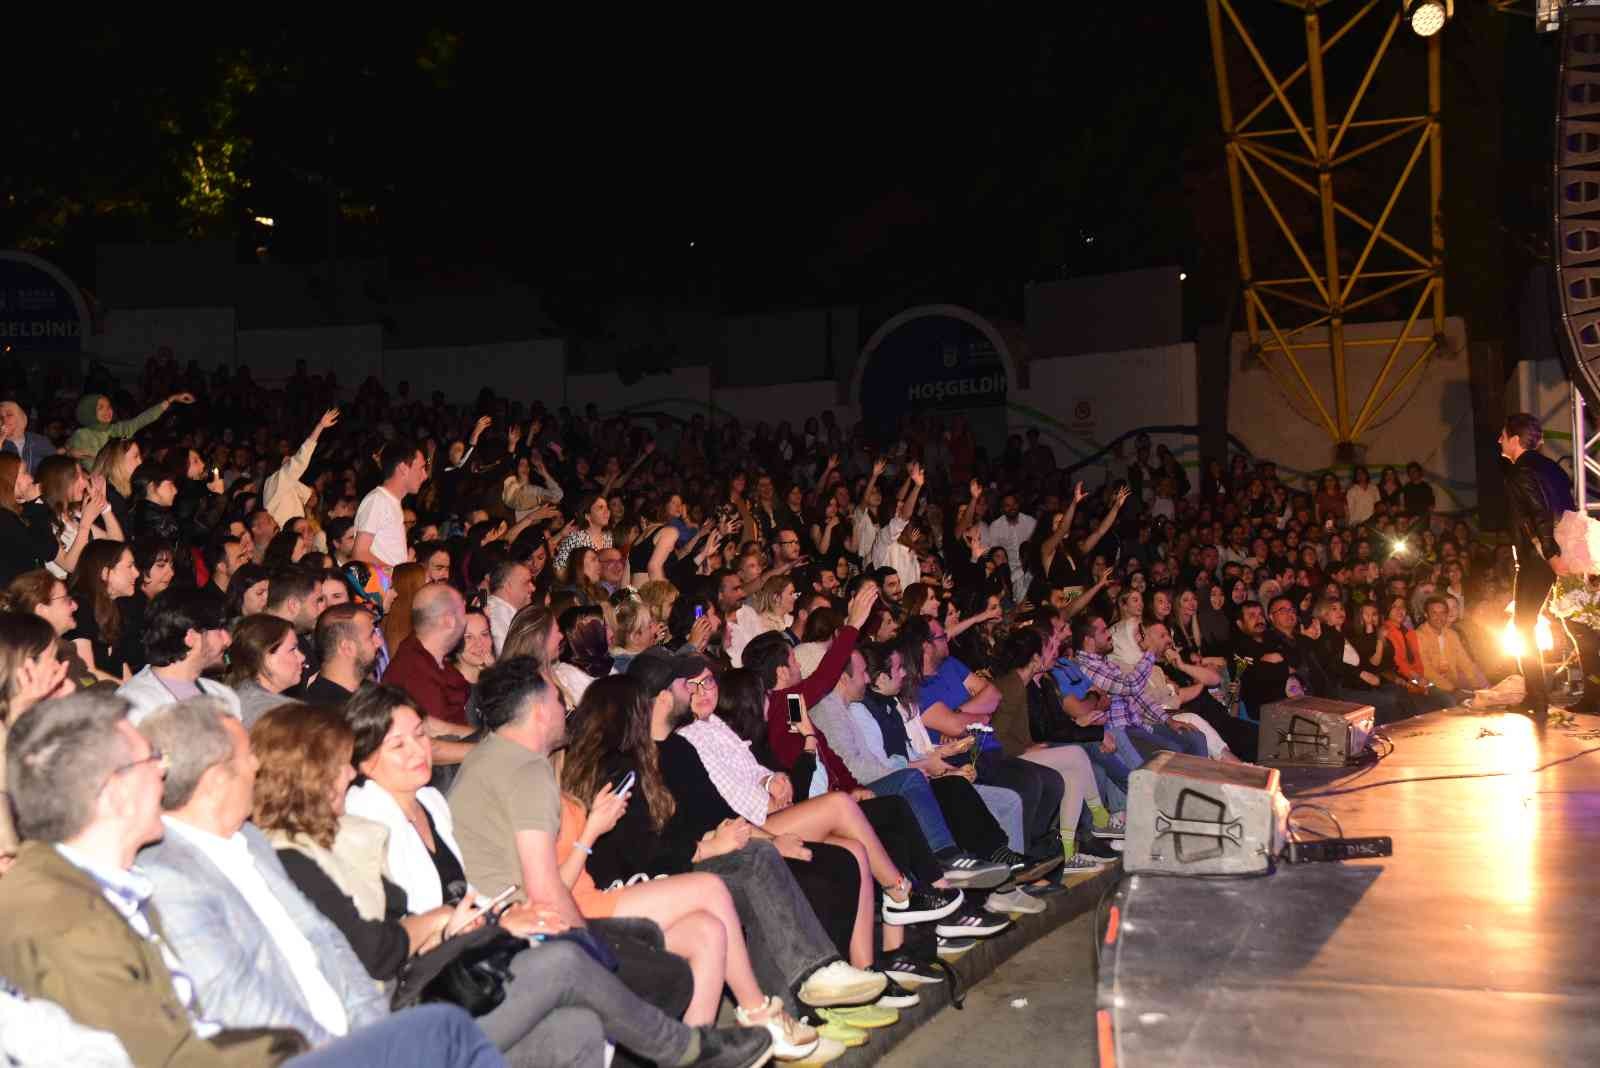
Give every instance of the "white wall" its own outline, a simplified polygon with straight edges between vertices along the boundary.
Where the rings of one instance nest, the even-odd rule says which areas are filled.
[[[234,360],[236,317],[233,307],[109,309],[105,315],[103,333],[96,337],[101,358],[110,365],[131,368],[135,374],[142,372],[146,360],[164,345],[172,348],[181,366],[186,366],[192,360],[208,371],[218,366],[232,367]]]
[[[375,324],[264,330],[243,330],[236,333],[237,363],[249,365],[254,379],[267,384],[292,375],[296,359],[305,359],[310,370],[336,371],[342,392],[348,396],[370,375],[383,375],[383,349],[382,327]]]
[[[710,367],[706,366],[676,368],[667,374],[645,376],[633,385],[624,385],[616,373],[576,374],[565,377],[565,400],[556,400],[579,412],[589,403],[594,403],[603,414],[623,409],[644,408],[661,411],[685,419],[696,413],[705,414],[712,399]]]
[[[1379,416],[1374,426],[1361,436],[1369,469],[1419,461],[1439,496],[1442,510],[1469,506],[1476,502],[1476,464],[1473,449],[1473,418],[1465,325],[1459,317],[1446,319],[1446,353],[1434,355]],[[1241,333],[1233,336],[1233,369],[1229,392],[1229,429],[1257,455],[1278,460],[1281,469],[1307,473],[1333,465],[1332,439],[1298,391],[1286,398],[1273,375],[1246,357],[1248,339]],[[1350,416],[1353,421],[1388,351],[1388,346],[1347,346],[1346,362]],[[1297,350],[1297,355],[1316,392],[1332,410],[1332,372],[1326,348]],[[1345,327],[1347,339],[1356,341],[1396,334],[1403,322],[1354,324]],[[1388,391],[1422,350],[1420,343],[1403,347],[1383,389]],[[1299,340],[1326,343],[1326,331],[1307,331]],[[1429,326],[1421,320],[1412,328],[1413,337],[1425,334]]]
[[[783,420],[791,421],[796,430],[800,430],[806,418],[820,415],[824,409],[832,409],[840,426],[849,429],[858,419],[854,404],[842,404],[839,400],[840,387],[831,380],[792,383],[788,385],[716,389],[713,394],[713,402],[721,415],[733,415],[746,424],[763,421],[774,425]]]
[[[1088,457],[1126,431],[1149,425],[1194,425],[1198,421],[1195,347],[1188,343],[1153,348],[1032,360],[1029,365],[1029,389],[1021,390],[1013,383],[1007,397],[1012,432],[1036,426],[1063,466]],[[1194,452],[1194,438],[1184,435],[1153,435],[1157,442],[1165,441],[1181,461]]]
[[[532,339],[482,345],[387,350],[383,353],[384,373],[390,385],[406,379],[411,385],[411,395],[426,401],[436,389],[451,403],[471,403],[485,386],[503,397],[523,400],[542,399],[549,408],[559,407],[564,387],[566,347],[562,340]]]

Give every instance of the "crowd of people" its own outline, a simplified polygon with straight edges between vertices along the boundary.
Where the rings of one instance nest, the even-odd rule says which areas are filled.
[[[1304,693],[1373,704],[1382,723],[1453,703],[1508,670],[1494,642],[1510,587],[1508,554],[1444,515],[1420,468],[1281,479],[1275,463],[1238,454],[1190,470],[1144,435],[1092,486],[1066,474],[1034,430],[988,453],[961,418],[913,417],[885,444],[823,412],[796,425],[551,411],[484,394],[465,408],[368,381],[340,406],[336,381],[299,370],[280,390],[151,362],[134,395],[97,376],[84,396],[0,401],[0,689],[7,803],[0,810],[0,1050],[19,1063],[283,1063],[532,1065],[821,1063],[869,1040],[966,951],[1118,856],[1129,774],[1161,750],[1248,763],[1262,707]],[[459,966],[496,990],[485,1004],[416,980],[421,965],[493,936],[510,942],[501,961]]]

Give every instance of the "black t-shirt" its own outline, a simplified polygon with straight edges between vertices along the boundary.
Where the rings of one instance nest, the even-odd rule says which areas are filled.
[[[431,814],[426,807],[419,804],[427,822],[436,848],[429,853],[447,899],[451,896],[450,889],[453,883],[467,884],[466,876],[460,862],[451,849],[440,836]]]
[[[92,649],[95,668],[118,679],[122,677],[126,664],[119,648],[104,639],[94,613],[92,601],[87,597],[80,600],[76,616],[76,626],[64,636],[70,641],[85,638]]]
[[[314,681],[304,687],[300,699],[309,704],[319,704],[341,706],[352,696],[352,692],[322,676],[318,676]]]
[[[47,510],[36,502],[24,506],[20,515],[0,508],[0,587],[8,585],[12,579],[26,571],[42,568],[46,562],[55,558],[59,547],[51,527]]]

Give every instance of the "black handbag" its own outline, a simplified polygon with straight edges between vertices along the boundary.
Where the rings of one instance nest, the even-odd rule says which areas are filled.
[[[419,1003],[443,1002],[459,1006],[475,1017],[486,1015],[504,1001],[506,984],[511,980],[510,961],[530,945],[526,939],[512,935],[487,917],[484,925],[449,939],[433,949],[410,959],[401,970],[391,1005],[397,1010]]]

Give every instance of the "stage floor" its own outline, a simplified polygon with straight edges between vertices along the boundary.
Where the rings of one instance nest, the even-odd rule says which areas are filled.
[[[1395,751],[1379,764],[1354,770],[1284,769],[1284,790],[1291,800],[1311,800],[1336,812],[1348,836],[1391,835],[1395,855],[1380,860],[1280,867],[1266,878],[1213,880],[1128,875],[1118,889],[1120,934],[1101,964],[1100,1007],[1114,1014],[1112,1051],[1117,1066],[1495,1065],[1600,1065],[1600,814],[1600,751],[1600,720],[1594,717],[1540,731],[1524,716],[1459,709],[1426,715],[1388,728]]]

